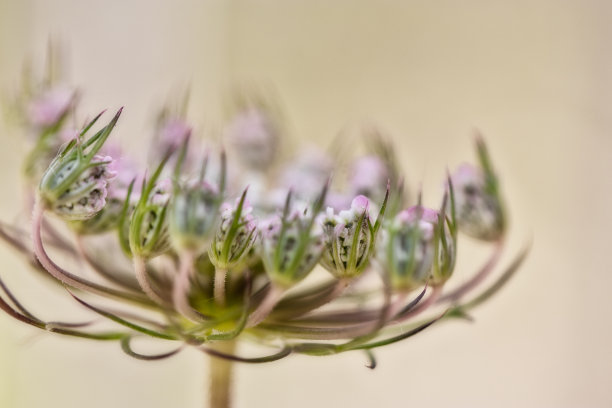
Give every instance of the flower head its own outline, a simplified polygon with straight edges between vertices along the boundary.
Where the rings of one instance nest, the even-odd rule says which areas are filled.
[[[461,231],[472,237],[486,241],[495,241],[504,233],[505,221],[501,199],[498,190],[497,179],[492,169],[486,148],[481,139],[477,144],[481,167],[465,164],[461,165],[450,177],[453,189],[458,226]]]
[[[278,146],[279,135],[271,118],[262,107],[249,106],[235,116],[226,130],[226,137],[243,164],[248,168],[259,170],[267,168],[273,162]]]
[[[291,191],[287,196],[282,216],[275,215],[263,222],[260,228],[262,238],[261,257],[267,273],[271,280],[281,287],[288,287],[292,286],[307,276],[317,264],[323,251],[323,236],[322,231],[316,223],[315,218],[319,211],[325,196],[325,190],[319,197],[312,207],[302,211],[292,208],[291,198]]]
[[[107,184],[106,205],[96,214],[90,218],[82,220],[76,220],[70,223],[70,226],[78,233],[82,235],[92,235],[101,233],[118,228],[124,208],[127,205],[131,213],[140,196],[140,190],[143,174],[139,173],[133,161],[121,151],[117,144],[107,144],[101,150],[102,155],[113,157],[112,161],[107,167],[107,171],[115,175]]]
[[[212,263],[218,268],[227,269],[235,266],[246,260],[258,236],[257,223],[252,214],[253,208],[246,199],[246,189],[234,205],[227,203],[222,204],[219,224],[213,238],[209,251],[209,256]]]
[[[83,130],[78,138],[71,141],[58,155],[51,163],[42,178],[39,188],[39,193],[44,205],[62,218],[69,220],[81,220],[91,218],[103,208],[106,202],[108,180],[112,179],[116,174],[109,165],[113,162],[112,157],[96,155],[114,127],[121,113],[120,109],[110,123],[92,137],[86,140],[81,139],[99,117],[97,117]]]
[[[452,272],[454,265],[455,248],[453,239],[448,228],[440,227],[440,221],[446,224],[446,219],[440,216],[438,211],[420,206],[415,206],[401,212],[390,222],[385,226],[381,244],[377,251],[377,259],[390,276],[393,287],[399,290],[411,291],[431,280],[431,284],[439,284],[444,282]]]
[[[332,208],[328,207],[327,212],[321,223],[325,236],[325,250],[321,262],[325,268],[337,277],[352,277],[358,275],[368,263],[371,250],[369,249],[373,246],[372,227],[369,211],[370,202],[365,196],[357,196],[353,201],[349,210],[340,211],[339,215],[335,214]]]
[[[370,217],[370,201],[363,195],[353,198],[350,209],[341,211],[337,214],[328,206],[326,215],[320,220],[325,238],[325,248],[321,262],[323,266],[335,276],[339,278],[351,278],[361,274],[368,265],[374,248],[378,230],[383,216],[387,200],[385,199],[377,220],[373,222]]]

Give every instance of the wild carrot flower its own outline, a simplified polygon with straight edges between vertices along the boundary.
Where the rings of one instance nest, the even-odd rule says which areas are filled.
[[[371,350],[409,338],[442,319],[463,316],[494,294],[518,268],[526,253],[520,254],[492,285],[468,299],[496,267],[507,230],[498,181],[482,139],[476,143],[480,167],[465,165],[446,179],[447,190],[438,211],[406,200],[393,148],[386,143],[352,161],[348,177],[330,180],[330,173],[343,167],[342,162],[326,154],[275,167],[287,172],[272,171],[272,162],[277,159],[281,128],[261,103],[246,103],[238,110],[226,134],[232,154],[220,153],[218,178],[206,174],[207,159],[197,160],[198,154],[189,155],[192,131],[183,115],[165,115],[159,123],[158,141],[151,155],[157,165],[148,177],[125,156],[103,147],[119,119],[121,109],[106,126],[92,133],[100,114],[68,141],[54,158],[46,160],[51,145],[36,145],[25,169],[40,168],[32,226],[32,246],[20,230],[0,224],[0,236],[29,260],[31,266],[61,282],[80,305],[118,325],[111,331],[65,323],[47,323],[28,311],[0,279],[0,309],[16,319],[46,331],[89,339],[120,342],[122,351],[133,357],[148,360],[167,358],[189,347],[213,356],[213,371],[217,376],[211,401],[227,400],[230,370],[217,361],[260,363],[274,361],[293,354],[326,355],[358,350],[365,351],[371,368],[376,364]],[[495,243],[490,260],[460,286],[450,286],[455,267],[462,231],[468,236]],[[36,123],[46,126],[57,123],[56,135],[65,130],[60,122],[69,97],[49,96],[50,109],[37,107]],[[64,269],[46,251],[51,244],[99,274],[99,280]],[[149,355],[137,352],[130,341],[136,336],[147,336],[176,345],[172,351]],[[76,236],[77,246],[43,220],[50,213],[67,222]],[[250,340],[271,351],[259,356],[243,356],[237,345]],[[110,237],[111,231],[121,251],[101,251],[100,242]],[[306,279],[319,265],[331,272],[316,284]],[[258,180],[257,193],[249,203],[245,180]],[[116,307],[96,306],[95,297],[108,298]]]

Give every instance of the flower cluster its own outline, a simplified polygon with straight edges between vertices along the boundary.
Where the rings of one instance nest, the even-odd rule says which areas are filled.
[[[256,363],[277,360],[293,353],[323,355],[355,350],[369,350],[408,338],[442,318],[463,316],[498,290],[520,264],[522,253],[489,288],[467,300],[496,265],[507,229],[498,180],[482,138],[477,140],[478,165],[464,164],[446,178],[444,196],[436,210],[408,200],[393,149],[385,138],[376,138],[375,147],[349,162],[318,150],[308,156],[303,151],[280,165],[282,129],[265,103],[242,103],[226,125],[227,153],[209,154],[213,146],[195,138],[185,116],[165,109],[159,119],[150,157],[155,170],[148,176],[129,157],[107,143],[119,120],[121,108],[106,125],[93,132],[101,113],[66,141],[65,121],[75,93],[46,90],[32,99],[27,111],[29,131],[39,136],[26,169],[45,168],[38,174],[29,170],[29,179],[39,177],[31,189],[36,198],[32,226],[33,245],[28,245],[26,235],[4,224],[0,230],[1,237],[31,260],[31,266],[58,279],[81,305],[119,325],[120,330],[107,332],[66,323],[46,323],[27,311],[3,283],[0,307],[11,316],[36,327],[66,335],[121,342],[123,351],[139,359],[165,358],[188,346],[228,360]],[[448,289],[459,253],[460,234],[493,244],[493,256],[482,269],[463,285]],[[253,341],[278,350],[257,358],[220,351],[216,344],[240,340]],[[130,342],[135,336],[148,336],[177,344],[175,351],[154,356],[135,352]],[[100,276],[98,281],[62,268],[50,256],[49,247],[85,263]],[[49,215],[66,222],[79,244],[74,248],[71,240],[42,220]],[[105,308],[95,305],[95,297],[108,298],[122,307]],[[247,186],[256,172],[265,182],[251,189]],[[344,166],[350,175],[345,179],[329,177]],[[101,251],[113,240],[116,251]],[[65,146],[51,159],[58,144]]]

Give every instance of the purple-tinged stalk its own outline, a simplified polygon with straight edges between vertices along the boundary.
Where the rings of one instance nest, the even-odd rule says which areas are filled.
[[[220,179],[217,186],[210,184],[204,180],[207,166],[207,158],[204,159],[198,178],[183,184],[179,183],[180,170],[186,154],[187,141],[182,146],[175,169],[174,180],[174,192],[170,212],[170,235],[174,247],[179,253],[179,271],[174,282],[172,299],[176,310],[193,321],[198,322],[204,320],[202,315],[190,305],[189,300],[190,281],[194,273],[194,263],[196,258],[206,252],[211,243],[219,214],[225,188],[225,155],[221,155],[221,164]]]
[[[129,220],[128,234],[127,239],[129,246],[128,252],[132,257],[136,277],[144,293],[152,300],[161,305],[167,304],[168,300],[161,296],[152,284],[147,269],[146,261],[167,252],[171,247],[167,221],[166,217],[172,188],[171,182],[167,180],[159,181],[160,174],[172,152],[169,152],[158,166],[149,180],[143,179],[141,195],[130,216],[127,215],[130,200],[129,195],[124,205],[124,213],[121,221]],[[122,229],[120,225],[120,239],[122,236]]]

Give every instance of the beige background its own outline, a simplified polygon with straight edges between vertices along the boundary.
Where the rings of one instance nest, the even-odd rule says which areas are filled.
[[[70,44],[71,79],[84,87],[84,112],[127,106],[117,133],[129,146],[142,145],[152,107],[172,89],[190,82],[193,89],[192,117],[202,129],[218,125],[222,95],[234,81],[273,84],[281,95],[293,135],[305,140],[327,141],[345,126],[375,120],[395,135],[409,180],[414,184],[423,181],[427,202],[435,203],[444,168],[472,158],[471,130],[478,126],[486,135],[503,181],[512,220],[511,250],[517,250],[525,239],[533,236],[534,248],[524,269],[499,296],[475,313],[476,324],[453,322],[429,330],[413,340],[378,351],[380,367],[369,372],[360,353],[324,358],[293,357],[273,365],[238,368],[237,407],[399,407],[403,406],[462,407],[612,407],[612,322],[610,237],[612,197],[612,51],[610,47],[612,9],[607,1],[305,1],[275,0],[247,1],[20,1],[0,0],[0,86],[3,91],[14,89],[25,56],[40,60],[50,33]],[[42,335],[0,315],[0,407],[202,407],[201,385],[205,370],[201,355],[189,351],[172,360],[148,364],[125,358],[115,345],[101,345]],[[49,293],[9,251],[0,248],[3,278],[47,319],[67,316],[74,306]],[[0,207],[2,219],[9,220],[19,213],[18,153],[23,151],[21,142],[2,124],[0,157],[3,191]],[[482,254],[475,250],[473,256],[461,260],[462,265],[474,265]]]

